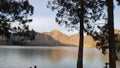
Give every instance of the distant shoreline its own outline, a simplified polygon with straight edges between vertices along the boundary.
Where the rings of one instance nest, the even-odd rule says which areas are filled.
[[[27,46],[30,47],[28,46],[33,47],[79,47],[77,46],[69,46],[65,45],[67,46],[61,46],[63,45],[59,46],[53,46],[55,45],[51,46],[47,45],[49,46],[46,46],[42,45],[44,46],[39,45],[41,46],[35,45],[6,45],[2,44],[4,45],[0,45],[0,47],[3,46],[23,46],[23,47]]]
[[[56,47],[73,47],[80,48],[77,46],[40,46],[32,45],[34,46],[28,45],[0,45],[0,49],[2,47],[6,47],[4,46],[9,47],[34,47],[32,48],[36,47],[34,48],[39,47],[51,47],[49,48]],[[96,48],[94,47],[83,47],[86,48]]]

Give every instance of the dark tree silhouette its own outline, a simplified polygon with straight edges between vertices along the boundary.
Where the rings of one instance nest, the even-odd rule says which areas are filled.
[[[53,10],[56,9],[58,9],[58,13],[56,15],[56,22],[61,25],[62,25],[62,23],[66,25],[67,28],[71,28],[72,27],[74,29],[79,29],[79,23],[80,25],[80,29],[79,34],[80,32],[80,38],[79,36],[80,40],[79,44],[80,46],[79,47],[79,51],[78,58],[79,56],[78,61],[77,68],[83,68],[83,47],[84,33],[83,31],[84,27],[84,0],[80,1],[82,2],[75,0],[68,1],[66,0],[55,0],[50,2],[49,0],[48,5],[50,6],[47,6]],[[75,3],[75,5],[72,4]]]
[[[117,46],[115,46],[115,42],[116,40],[115,39],[116,37],[114,33],[115,33],[114,30],[114,4],[113,6],[114,1],[112,0],[106,0],[107,12],[108,17],[107,22],[107,23],[104,27],[100,28],[102,30],[102,34],[98,36],[97,35],[97,39],[100,39],[100,43],[99,41],[98,46],[101,46],[102,49],[104,54],[105,54],[106,49],[110,48],[109,49],[109,68],[116,68],[116,56],[117,58],[116,52],[119,53],[116,51],[120,48],[117,48],[117,50],[116,49]],[[120,0],[115,0],[118,2],[118,6],[120,4]]]
[[[79,51],[78,57],[78,61],[77,68],[83,68],[83,46],[84,34],[84,30],[89,34],[94,33],[92,32],[93,28],[92,30],[92,25],[90,24],[94,24],[97,20],[99,20],[101,16],[103,16],[105,15],[101,13],[103,13],[104,5],[104,1],[98,1],[100,0],[94,1],[74,0],[51,0],[48,2],[48,6],[47,7],[52,9],[53,10],[57,10],[56,18],[56,22],[60,25],[66,25],[64,26],[70,30],[73,29],[78,29],[78,30],[80,29],[79,33],[80,33]],[[84,26],[85,24],[85,28]]]
[[[84,38],[84,9],[85,11],[84,4],[84,0],[81,0],[80,4],[81,8],[82,9],[77,9],[82,11],[81,12],[77,11],[80,21],[80,29],[79,33],[80,35],[79,40],[80,40],[79,44],[79,48],[78,57],[79,57],[77,63],[77,68],[83,68],[83,52]]]
[[[106,0],[107,14],[108,16],[106,20],[107,20],[107,22],[103,27],[99,27],[98,25],[98,27],[101,31],[103,33],[96,33],[96,36],[94,36],[94,39],[99,40],[98,44],[97,42],[97,46],[101,46],[99,47],[102,48],[103,54],[105,54],[107,48],[108,49],[109,47],[109,67],[112,68],[116,68],[116,55],[117,57],[116,52],[119,53],[116,51],[120,48],[117,48],[117,50],[116,49],[117,46],[115,46],[115,42],[116,40],[115,39],[116,37],[114,33],[115,33],[114,30],[114,4],[113,6],[114,1],[112,0]],[[120,5],[120,0],[115,0],[119,3],[117,4]],[[93,34],[95,34],[94,32]]]
[[[113,0],[107,0],[108,12],[108,37],[109,41],[108,39],[109,43],[109,54],[110,52],[109,57],[109,67],[112,68],[116,68],[116,54],[115,50],[116,52],[115,45],[115,41],[114,28],[114,13],[113,4]]]
[[[50,0],[47,7],[52,9],[53,10],[57,10],[56,18],[56,22],[61,25],[65,25],[66,28],[79,29],[79,23],[80,25],[80,34],[81,32],[80,37],[81,35],[80,40],[81,40],[79,44],[80,45],[79,50],[78,59],[78,63],[77,67],[80,68],[84,67],[82,66],[82,62],[83,56],[82,58],[83,50],[83,28],[85,32],[90,35],[96,40],[98,41],[97,43],[97,47],[101,48],[103,52],[104,55],[106,51],[106,49],[110,48],[109,53],[110,53],[109,57],[110,61],[110,68],[115,68],[115,55],[116,57],[115,53],[114,38],[114,29],[113,25],[114,27],[113,16],[113,1],[105,0],[75,0]],[[96,23],[97,20],[100,20],[103,19],[108,22],[99,23]],[[120,0],[115,0],[118,2],[118,6],[120,4]],[[106,8],[108,8],[108,11],[105,12]],[[97,32],[98,28],[101,31]],[[100,25],[101,23],[102,25],[102,26]],[[97,27],[97,31],[96,29]],[[83,2],[85,3],[82,3]]]
[[[32,5],[29,4],[28,0],[0,0],[0,35],[2,35],[6,37],[8,39],[9,39],[12,37],[10,36],[14,34],[14,37],[17,33],[17,35],[22,36],[30,36],[26,34],[30,33],[28,32],[32,32],[29,30],[29,25],[28,27],[27,23],[32,21],[32,19],[28,19],[28,16],[34,15],[33,14],[34,9]]]

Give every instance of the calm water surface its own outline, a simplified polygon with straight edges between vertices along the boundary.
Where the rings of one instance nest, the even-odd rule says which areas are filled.
[[[19,46],[0,46],[0,68],[29,68],[31,66],[33,67],[35,64],[37,67],[38,68],[76,68],[78,49],[77,47],[31,47],[25,46],[27,47]],[[102,55],[101,52],[94,48],[85,48],[84,51],[84,60],[83,58],[84,64],[84,68],[103,68],[105,62],[109,61],[108,60],[107,56]]]

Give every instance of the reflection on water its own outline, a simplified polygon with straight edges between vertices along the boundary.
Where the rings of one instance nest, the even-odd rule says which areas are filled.
[[[14,48],[10,47],[0,47],[0,68],[30,68],[28,67],[36,65],[39,68],[76,68],[77,54],[77,48],[75,47],[71,48],[67,47],[33,47],[35,48],[29,47],[12,47]]]
[[[105,62],[108,62],[108,58],[107,60],[108,57],[104,56],[106,55],[100,54],[102,53],[98,50],[94,48],[88,48],[84,50],[84,68],[103,68],[105,64]]]
[[[76,68],[78,49],[77,47],[26,47],[6,46],[8,47],[1,46],[0,49],[0,68],[30,68],[28,67],[36,65],[39,68]],[[103,68],[104,64],[104,62],[109,61],[107,60],[106,60],[105,56],[100,53],[97,49],[91,48],[88,48],[84,49],[84,60],[83,58],[84,64],[84,68]]]

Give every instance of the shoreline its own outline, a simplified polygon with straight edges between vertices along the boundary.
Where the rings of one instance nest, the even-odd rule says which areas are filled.
[[[78,47],[66,46],[19,46],[13,45],[9,46],[11,45],[7,45],[3,46],[5,45],[0,45],[0,49],[51,49],[56,48],[54,49],[67,48],[77,48],[78,50]]]
[[[34,46],[24,45],[26,46],[22,45],[0,45],[0,48],[6,48],[4,47],[10,48],[8,47],[13,48],[11,47],[16,48],[18,47],[19,48],[54,48],[65,47],[78,48],[80,47],[78,46],[40,46],[32,45]],[[86,48],[97,48],[95,47],[83,47]]]

